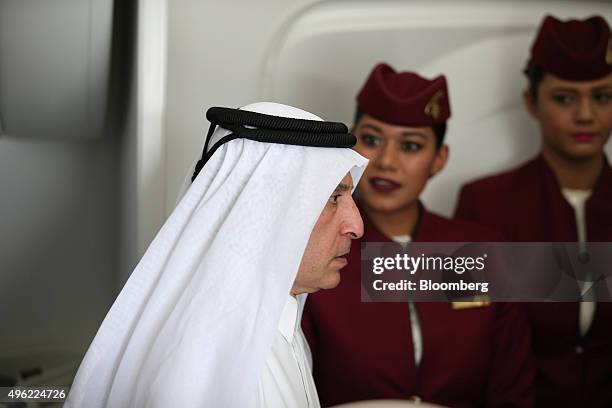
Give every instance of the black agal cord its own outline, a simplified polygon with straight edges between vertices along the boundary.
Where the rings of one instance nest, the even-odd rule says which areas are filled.
[[[317,147],[342,148],[349,148],[355,145],[356,139],[354,135],[348,133],[347,127],[342,123],[289,118],[275,116],[237,109],[213,107],[207,111],[206,116],[211,123],[206,139],[201,159],[197,163],[191,181],[193,182],[205,164],[220,146],[231,140],[242,138],[260,142]],[[220,139],[209,151],[208,144],[217,125],[233,132]]]

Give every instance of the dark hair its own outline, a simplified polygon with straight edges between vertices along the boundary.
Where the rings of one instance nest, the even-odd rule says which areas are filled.
[[[436,137],[436,149],[438,149],[442,146],[444,139],[447,127],[447,121],[442,123],[433,125],[431,127]],[[357,107],[355,112],[355,114],[353,123],[356,127],[363,114],[359,107]]]
[[[533,101],[537,101],[538,97],[538,89],[541,82],[546,72],[539,66],[529,62],[527,66],[523,71],[527,78],[529,88],[529,92]]]

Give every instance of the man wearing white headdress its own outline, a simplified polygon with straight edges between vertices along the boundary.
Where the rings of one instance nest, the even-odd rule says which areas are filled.
[[[270,103],[259,103],[243,107],[238,113],[245,111],[300,120],[278,124],[256,115],[242,125],[224,124],[209,133],[210,149],[205,149],[205,164],[144,255],[107,315],[81,364],[65,405],[70,408],[179,407],[318,407],[319,403],[312,378],[307,347],[299,324],[306,293],[337,286],[352,239],[361,237],[363,224],[350,194],[368,162],[345,143],[349,135],[314,115],[292,107]],[[331,147],[326,144],[329,137],[342,140]]]

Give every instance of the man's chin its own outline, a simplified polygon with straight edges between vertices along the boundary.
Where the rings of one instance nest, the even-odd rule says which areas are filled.
[[[325,289],[332,289],[336,287],[340,284],[341,280],[340,270],[339,269],[335,271],[330,273],[330,275],[323,286],[320,288]]]

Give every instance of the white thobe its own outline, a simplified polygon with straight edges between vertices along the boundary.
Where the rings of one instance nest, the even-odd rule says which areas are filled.
[[[296,408],[319,408],[320,406],[312,374],[310,352],[300,325],[306,295],[298,295],[297,299],[292,296],[288,297],[280,319],[270,355],[267,360],[260,379],[258,390],[258,407],[281,408],[285,407]]]

